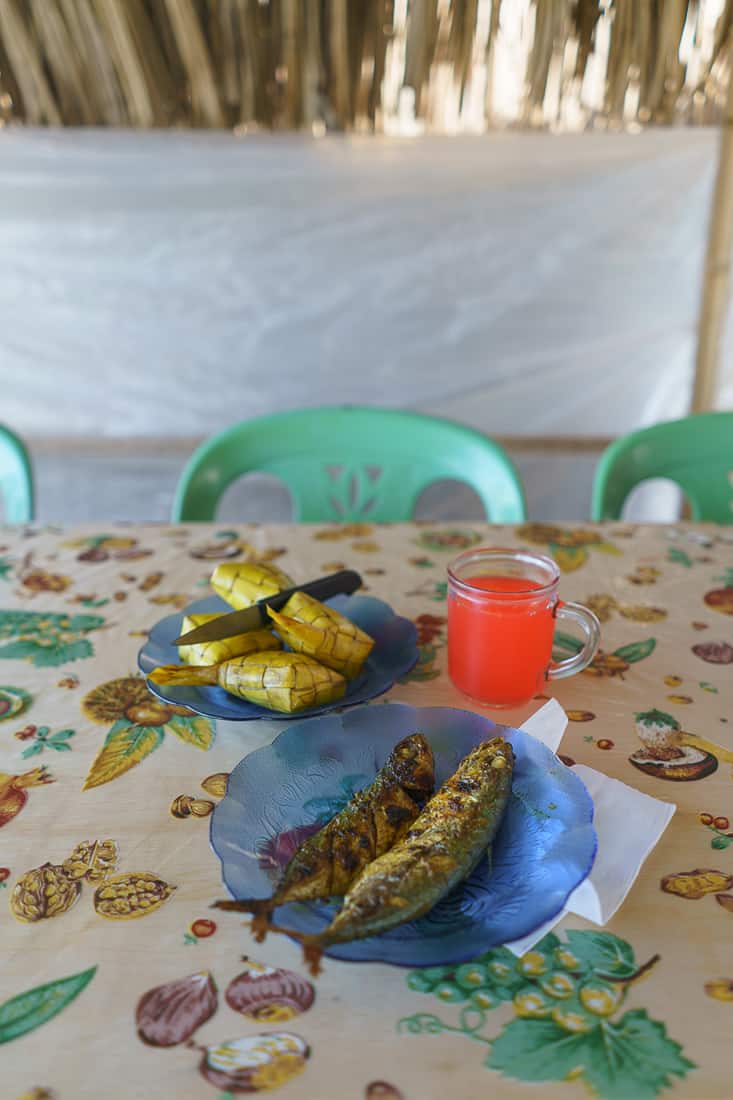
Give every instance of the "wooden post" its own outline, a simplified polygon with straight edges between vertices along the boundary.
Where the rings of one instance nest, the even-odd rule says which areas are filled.
[[[722,124],[717,174],[709,226],[698,330],[698,341],[692,403],[693,413],[714,409],[717,389],[721,341],[728,307],[731,254],[733,243],[733,73],[729,78],[724,120]]]

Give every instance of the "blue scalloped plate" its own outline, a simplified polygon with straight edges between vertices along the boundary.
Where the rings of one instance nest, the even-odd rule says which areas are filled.
[[[386,703],[313,719],[283,732],[270,744],[246,756],[231,773],[226,796],[213,812],[210,841],[222,864],[224,882],[233,897],[269,897],[280,871],[298,845],[341,809],[353,792],[369,784],[398,740],[419,730],[427,737],[435,756],[436,788],[452,774],[462,758],[481,741],[501,734],[511,742],[517,755],[512,794],[503,822],[493,846],[491,866],[485,858],[466,881],[424,917],[379,936],[326,949],[327,956],[352,961],[381,961],[411,967],[459,964],[490,948],[525,936],[559,914],[571,892],[590,874],[597,846],[591,799],[582,781],[543,744],[522,731],[499,725],[476,713],[450,708],[415,708],[404,704]],[[299,932],[318,932],[329,922],[337,908],[321,902],[291,904],[277,909],[275,922]]]
[[[359,676],[348,684],[346,694],[334,703],[308,709],[292,715],[241,700],[218,687],[202,687],[188,686],[162,687],[147,680],[148,689],[160,699],[187,707],[199,714],[212,718],[239,721],[259,719],[291,720],[305,718],[365,702],[384,693],[416,663],[418,657],[417,630],[412,622],[395,614],[389,605],[373,597],[358,595],[339,595],[326,602],[353,621],[375,639],[375,645]],[[138,655],[138,667],[147,677],[154,667],[164,664],[179,663],[178,648],[171,643],[180,635],[183,616],[189,614],[231,611],[231,607],[215,595],[191,604],[180,613],[166,617],[154,626]]]

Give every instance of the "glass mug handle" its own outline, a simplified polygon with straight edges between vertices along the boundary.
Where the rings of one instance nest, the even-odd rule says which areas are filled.
[[[581,604],[570,602],[560,601],[556,604],[555,615],[556,620],[565,620],[573,623],[580,627],[585,639],[581,649],[570,658],[551,664],[547,672],[547,680],[554,680],[567,677],[583,670],[590,664],[597,650],[600,638],[600,624],[595,614]]]

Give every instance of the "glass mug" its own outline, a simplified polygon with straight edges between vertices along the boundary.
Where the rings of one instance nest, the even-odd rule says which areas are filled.
[[[471,698],[493,707],[504,708],[521,705],[543,690],[546,681],[567,677],[587,667],[597,651],[601,628],[596,616],[584,606],[558,600],[559,567],[551,558],[523,550],[477,548],[462,554],[448,566],[448,671],[453,684]],[[576,655],[557,663],[552,662],[553,634],[557,620],[575,623],[584,633],[584,644]]]

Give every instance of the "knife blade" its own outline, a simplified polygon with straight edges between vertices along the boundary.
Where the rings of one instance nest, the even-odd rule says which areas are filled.
[[[172,644],[177,646],[202,643],[229,637],[250,631],[269,623],[266,607],[270,606],[275,610],[281,609],[295,592],[304,592],[322,601],[338,594],[350,594],[362,586],[362,577],[354,570],[343,570],[294,587],[257,602],[250,607],[224,615],[200,626],[173,640]]]

